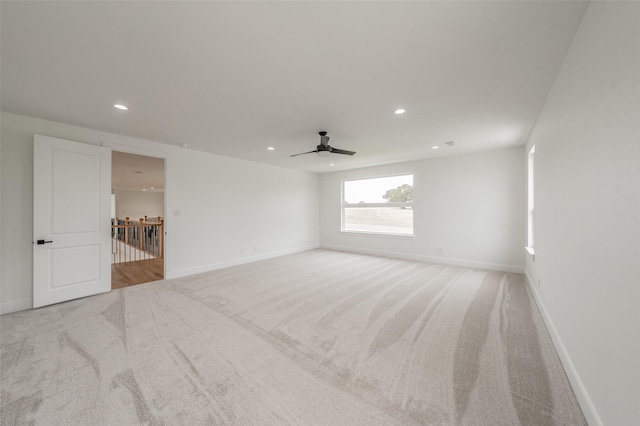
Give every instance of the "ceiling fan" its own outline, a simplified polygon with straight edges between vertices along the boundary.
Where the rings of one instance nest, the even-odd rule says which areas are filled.
[[[328,137],[326,131],[321,131],[319,133],[321,140],[321,144],[317,145],[316,150],[311,151],[292,155],[289,157],[293,157],[306,154],[312,153],[316,153],[320,156],[326,156],[330,153],[349,155],[353,155],[357,153],[353,151],[344,150],[332,147],[328,144],[330,137]]]

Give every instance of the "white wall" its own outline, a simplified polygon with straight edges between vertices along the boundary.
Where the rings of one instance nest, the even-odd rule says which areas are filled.
[[[137,220],[145,216],[152,217],[164,216],[164,192],[114,190],[116,202],[116,214],[118,218],[124,218],[128,217],[132,220]]]
[[[535,259],[527,257],[526,270],[575,390],[590,424],[619,425],[640,425],[640,2],[591,2],[528,143],[536,146],[535,181]]]
[[[462,156],[417,161],[321,175],[320,181],[320,243],[324,247],[371,253],[385,254],[409,258],[500,270],[522,272],[524,264],[523,249],[525,242],[525,164],[523,148],[513,148]],[[414,176],[414,238],[366,235],[341,232],[341,180],[346,179],[363,178],[412,172]]]
[[[32,290],[33,190],[33,133],[93,144],[103,143],[118,150],[166,158],[166,208],[165,221],[167,229],[166,276],[170,278],[312,248],[318,247],[318,175],[225,157],[118,135],[10,114],[2,113],[1,132],[1,235],[0,310],[4,313],[31,307]]]

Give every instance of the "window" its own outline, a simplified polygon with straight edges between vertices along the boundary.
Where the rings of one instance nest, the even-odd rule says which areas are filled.
[[[528,209],[528,217],[527,224],[528,222],[527,237],[527,250],[532,256],[534,253],[534,207],[535,203],[534,198],[534,172],[535,150],[535,144],[528,153],[528,170],[527,189],[528,199],[527,203]]]
[[[342,231],[397,235],[413,235],[413,175],[396,176],[343,181],[342,226]]]

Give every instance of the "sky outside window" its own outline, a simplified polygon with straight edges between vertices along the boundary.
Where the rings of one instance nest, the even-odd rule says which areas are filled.
[[[413,185],[413,175],[398,176],[348,181],[344,181],[344,194],[345,202],[351,204],[356,204],[361,202],[370,203],[384,203],[388,201],[383,198],[387,190],[396,188],[404,184]]]

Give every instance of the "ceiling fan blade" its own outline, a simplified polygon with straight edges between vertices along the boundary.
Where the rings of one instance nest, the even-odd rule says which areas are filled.
[[[331,148],[331,153],[341,154],[348,155],[353,155],[357,153],[353,151],[344,150],[336,148]]]
[[[306,154],[313,153],[317,153],[318,151],[319,150],[314,150],[312,151],[307,152],[291,155],[289,156],[292,157],[293,157]]]
[[[321,140],[321,144],[317,145],[315,150],[298,154],[290,155],[292,157],[312,153],[318,153],[319,156],[325,156],[331,153],[341,154],[346,155],[353,155],[357,153],[353,151],[344,150],[331,147],[328,143],[330,139],[326,131],[321,131],[319,133]]]

